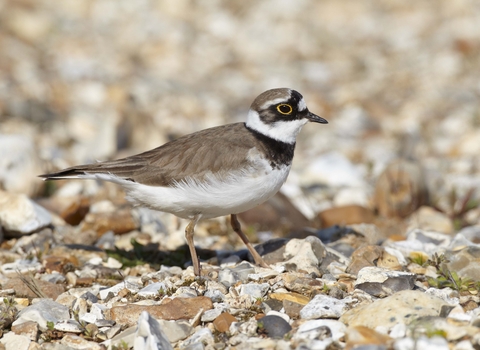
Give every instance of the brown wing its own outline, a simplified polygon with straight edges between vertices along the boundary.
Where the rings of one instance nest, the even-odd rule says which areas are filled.
[[[233,169],[246,165],[248,161],[246,157],[247,153],[254,145],[255,138],[245,127],[244,123],[235,123],[203,130],[192,134],[181,137],[152,150],[140,154],[117,160],[101,162],[94,164],[76,166],[54,173],[39,176],[49,179],[73,178],[80,175],[106,173],[140,183],[153,186],[168,186],[189,177],[200,180],[209,172],[215,173],[221,177],[226,175]]]

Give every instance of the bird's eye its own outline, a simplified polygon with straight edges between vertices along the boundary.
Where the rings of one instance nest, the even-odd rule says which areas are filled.
[[[279,104],[277,107],[277,111],[284,115],[290,115],[292,113],[293,109],[290,104]]]

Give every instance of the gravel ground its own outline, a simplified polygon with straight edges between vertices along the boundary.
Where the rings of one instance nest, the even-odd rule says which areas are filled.
[[[9,349],[262,349],[390,349],[478,349],[480,345],[480,195],[478,191],[480,175],[480,2],[472,0],[406,1],[207,1],[96,1],[0,0],[0,295],[0,346]],[[302,93],[311,111],[329,120],[329,125],[307,125],[299,136],[292,171],[279,196],[239,217],[271,269],[251,265],[247,252],[222,218],[200,223],[195,238],[206,276],[195,280],[182,233],[186,224],[169,215],[130,206],[117,186],[92,181],[43,183],[35,175],[77,164],[117,158],[154,148],[176,137],[208,127],[245,120],[249,105],[259,93],[274,87],[291,87]]]

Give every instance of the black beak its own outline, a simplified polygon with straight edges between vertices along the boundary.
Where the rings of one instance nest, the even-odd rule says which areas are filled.
[[[324,124],[328,124],[328,121],[325,119],[312,113],[308,111],[306,117],[309,121]]]

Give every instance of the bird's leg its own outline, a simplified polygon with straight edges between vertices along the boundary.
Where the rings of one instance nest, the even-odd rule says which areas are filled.
[[[270,268],[269,267],[255,249],[249,241],[247,237],[243,232],[241,229],[241,226],[237,218],[236,214],[231,214],[231,225],[233,229],[240,237],[252,255],[256,264],[266,268]]]
[[[200,262],[196,252],[193,239],[194,231],[196,225],[200,217],[197,215],[192,218],[192,219],[187,226],[185,230],[185,235],[186,239],[190,252],[195,275],[199,277],[201,276],[201,271]]]

